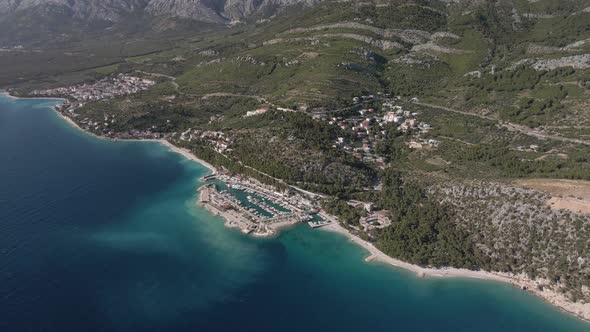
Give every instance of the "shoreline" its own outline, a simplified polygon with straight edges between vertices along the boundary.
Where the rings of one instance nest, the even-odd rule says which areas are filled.
[[[11,95],[9,91],[1,89],[0,90],[0,97],[7,97],[5,98],[16,100],[16,99],[31,100],[38,100],[36,99],[43,100],[54,100],[69,101],[65,98],[55,97],[20,97]]]
[[[454,268],[426,268],[399,260],[387,255],[370,243],[353,234],[339,224],[337,220],[331,220],[330,224],[321,228],[327,231],[337,233],[346,237],[352,242],[368,251],[370,255],[365,258],[365,262],[375,261],[413,272],[420,278],[432,277],[437,278],[465,278],[485,280],[507,283],[533,294],[548,303],[558,308],[562,311],[572,315],[586,322],[590,322],[590,304],[574,303],[569,301],[561,294],[552,290],[539,290],[535,281],[524,277],[518,277],[514,275]],[[171,151],[177,153],[190,160],[200,164],[215,174],[217,170],[213,165],[197,157],[187,149],[176,146],[165,139],[113,139],[96,135],[81,128],[74,120],[60,112],[56,108],[52,107],[59,117],[82,132],[99,139],[115,142],[135,141],[142,142],[157,142],[166,147]],[[32,98],[11,96],[8,91],[0,90],[0,96],[4,96],[10,99],[26,99],[67,100],[63,98],[56,98],[36,97]],[[275,227],[270,227],[273,233],[262,237],[270,237],[280,235],[279,229],[290,228],[295,224],[282,224]],[[198,204],[214,215],[220,216],[226,221],[225,226],[229,228],[235,228],[223,214],[216,213],[206,204]]]
[[[381,251],[371,243],[362,239],[355,235],[333,220],[330,224],[320,228],[326,231],[340,234],[346,237],[352,242],[368,251],[371,254],[365,258],[365,262],[379,262],[409,271],[415,273],[417,278],[462,278],[475,279],[507,283],[519,288],[532,294],[562,311],[578,318],[586,322],[590,322],[590,304],[574,303],[569,301],[561,294],[556,291],[547,289],[539,290],[537,287],[537,282],[524,276],[518,276],[506,273],[497,273],[485,271],[478,271],[448,267],[444,268],[427,268],[412,264],[389,256]]]
[[[83,129],[71,118],[65,115],[54,107],[52,107],[53,111],[62,119],[66,121],[71,126],[86,134],[98,139],[114,142],[156,142],[166,147],[171,151],[179,154],[190,160],[198,163],[206,168],[212,173],[209,174],[214,174],[218,171],[213,165],[199,158],[187,149],[175,145],[165,139],[116,139],[100,136]],[[60,98],[23,98],[10,95],[6,90],[0,93],[0,96],[5,96],[11,99],[38,99],[59,100],[66,101],[66,99]]]
[[[195,162],[205,167],[211,171],[210,175],[217,173],[217,169],[211,164],[199,158],[187,149],[179,147],[173,144],[169,141],[165,139],[159,139],[157,140],[152,140],[150,141],[158,142],[162,145],[169,148],[170,151],[177,153],[183,156],[187,159]],[[137,141],[142,141],[141,139]]]
[[[218,171],[213,165],[199,158],[187,149],[175,145],[165,139],[116,139],[100,136],[83,129],[71,118],[65,115],[54,107],[52,107],[53,111],[61,118],[69,124],[84,133],[99,139],[114,142],[156,142],[166,147],[171,151],[179,154],[183,156],[187,159],[191,160],[200,164],[208,169],[213,173],[210,174],[214,174]],[[22,99],[30,99],[51,100],[68,101],[64,98],[42,97],[19,97],[11,95],[7,90],[0,90],[0,97],[4,97],[15,100]]]

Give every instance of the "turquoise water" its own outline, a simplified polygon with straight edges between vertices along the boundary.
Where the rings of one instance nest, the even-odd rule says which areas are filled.
[[[301,225],[273,239],[254,239],[224,228],[220,219],[195,206],[195,190],[206,169],[154,143],[110,142],[95,139],[69,126],[47,107],[55,102],[47,100],[13,100],[2,98],[0,102],[0,319],[0,331],[369,331],[590,331],[590,324],[556,310],[533,296],[507,285],[475,280],[420,279],[405,271],[362,261],[366,253],[340,236]]]

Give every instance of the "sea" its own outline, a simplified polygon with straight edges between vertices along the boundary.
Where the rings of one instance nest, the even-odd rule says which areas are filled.
[[[590,324],[551,306],[535,296],[506,284],[480,280],[418,278],[413,273],[382,264],[364,262],[367,252],[340,235],[299,225],[272,239],[257,239],[224,227],[222,219],[195,205],[198,179],[209,170],[156,143],[146,142],[112,142],[89,136],[61,119],[51,107],[60,101],[47,99],[12,99],[0,96],[0,331],[4,332],[183,331],[340,331],[436,331],[567,332],[590,331]]]

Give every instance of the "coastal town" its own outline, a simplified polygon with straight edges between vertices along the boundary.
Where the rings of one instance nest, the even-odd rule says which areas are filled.
[[[281,192],[254,179],[230,173],[222,169],[216,170],[212,175],[204,179],[208,183],[200,188],[198,203],[226,220],[226,226],[239,229],[244,233],[256,236],[273,236],[282,228],[303,222],[314,228],[322,227],[338,220],[321,209],[321,202],[316,197],[292,190]],[[137,77],[120,74],[96,82],[53,89],[31,91],[32,96],[56,96],[68,98],[63,104],[56,106],[56,110],[66,119],[73,122],[81,128],[102,137],[113,139],[145,139],[162,140],[171,139],[178,142],[190,142],[197,140],[204,142],[216,152],[224,156],[231,152],[235,139],[231,134],[220,130],[206,130],[189,128],[183,132],[161,133],[155,127],[142,130],[133,129],[126,132],[115,132],[109,127],[117,122],[117,114],[105,114],[103,119],[95,120],[80,117],[75,110],[88,103],[137,93],[149,89],[156,82]],[[428,132],[432,126],[417,119],[418,113],[403,109],[404,101],[399,97],[379,93],[375,95],[356,96],[352,100],[352,106],[343,110],[326,111],[316,110],[310,114],[315,121],[327,121],[329,125],[339,127],[346,136],[337,138],[332,147],[344,150],[362,161],[383,164],[383,159],[375,151],[375,145],[384,141],[389,131],[397,131],[415,137],[408,143],[411,148],[416,146],[421,134]],[[348,225],[357,234],[365,234],[370,238],[380,230],[392,224],[387,210],[374,211],[370,202],[347,201],[347,205],[364,212],[357,225]],[[244,118],[260,116],[274,109],[280,112],[297,112],[291,109],[266,106],[246,112]],[[422,142],[434,148],[439,142],[432,140]]]
[[[315,121],[324,121],[330,125],[339,127],[343,134],[334,141],[332,147],[339,149],[351,154],[356,158],[364,162],[370,162],[383,166],[385,163],[384,159],[376,149],[379,144],[387,144],[387,138],[392,135],[407,135],[411,138],[405,144],[411,149],[435,149],[441,144],[438,140],[424,137],[433,127],[429,124],[419,120],[419,112],[414,112],[404,109],[404,104],[416,102],[416,97],[405,101],[401,98],[383,94],[377,96],[371,95],[354,97],[352,101],[354,106],[343,110],[335,110],[331,111],[319,110],[309,112],[278,107],[264,106],[245,112],[244,118],[260,116],[272,111],[283,112],[307,112]],[[189,142],[198,139],[205,142],[218,153],[231,152],[235,140],[231,134],[222,130],[213,131],[190,128],[179,134],[179,140]]]
[[[126,75],[121,73],[115,76],[107,77],[92,83],[85,83],[78,85],[67,87],[63,87],[52,89],[35,90],[29,93],[31,96],[44,97],[59,97],[66,98],[72,102],[77,102],[78,107],[82,106],[84,103],[96,101],[134,94],[148,89],[155,84],[155,81],[133,76]],[[70,107],[74,105],[66,104],[65,107]]]
[[[101,119],[96,119],[82,116],[76,112],[77,110],[89,104],[104,100],[127,96],[139,93],[149,89],[157,83],[152,80],[120,73],[120,74],[107,77],[91,83],[85,83],[73,86],[50,89],[34,90],[27,94],[33,97],[55,97],[64,99],[63,103],[55,106],[56,111],[68,121],[71,121],[81,128],[96,135],[113,139],[162,139],[171,138],[172,135],[159,132],[155,126],[142,130],[136,129],[132,129],[122,132],[113,130],[111,126],[115,125],[118,119],[116,114],[104,114]]]
[[[281,228],[304,222],[312,228],[324,227],[338,219],[328,214],[320,209],[321,203],[317,197],[293,190],[279,191],[274,187],[263,184],[252,178],[246,178],[236,174],[232,174],[223,169],[216,169],[211,166],[214,173],[200,180],[207,182],[198,189],[199,193],[197,203],[215,214],[224,217],[229,228],[239,228],[243,233],[261,237],[275,236]],[[105,114],[103,119],[94,120],[87,117],[83,118],[76,113],[77,109],[89,103],[138,93],[148,89],[156,83],[152,80],[120,74],[91,83],[87,83],[74,86],[32,91],[29,95],[39,97],[57,97],[64,98],[64,103],[55,106],[56,111],[66,120],[86,131],[101,137],[112,139],[141,139],[158,140],[185,155],[190,154],[168,143],[165,139],[174,139],[180,142],[190,142],[196,138],[206,142],[219,154],[230,152],[233,138],[222,131],[199,130],[190,128],[180,133],[160,133],[155,128],[144,130],[133,129],[127,132],[115,132],[108,127],[116,123],[118,116]],[[261,108],[247,112],[246,117],[260,115],[267,112],[269,108]],[[370,228],[375,222],[369,217],[366,225]]]
[[[313,228],[318,228],[337,222],[337,218],[326,213],[321,207],[321,202],[315,196],[292,190],[282,192],[271,186],[265,185],[252,178],[245,178],[221,169],[202,179],[208,183],[199,188],[198,203],[226,220],[226,226],[239,229],[244,233],[262,237],[276,235],[280,229],[299,223],[306,223]],[[94,82],[70,87],[31,91],[31,96],[50,96],[66,98],[63,104],[56,106],[56,110],[65,118],[87,131],[112,139],[173,139],[183,142],[190,142],[197,139],[208,144],[215,151],[223,155],[232,151],[233,137],[222,131],[204,130],[191,128],[179,133],[161,133],[156,130],[132,130],[128,132],[113,132],[109,127],[117,122],[117,116],[105,114],[103,119],[95,120],[81,117],[75,112],[77,108],[96,101],[134,94],[148,89],[156,83],[151,80],[120,74]],[[325,116],[311,116],[317,121],[327,121],[330,125],[337,126],[345,132],[349,133],[350,141],[340,136],[332,147],[352,153],[359,159],[376,161],[380,158],[372,150],[375,143],[383,139],[387,134],[387,130],[418,133],[428,131],[430,126],[416,119],[417,113],[405,110],[400,106],[401,98],[388,95],[379,94],[352,98],[353,105],[358,105],[345,112],[336,111],[340,114],[332,117]],[[391,225],[387,211],[372,211],[371,204],[352,201],[348,205],[367,211],[359,221],[359,226],[353,226],[353,231],[368,234]],[[262,107],[245,113],[244,117],[260,116],[274,108]],[[279,112],[296,111],[284,108],[275,108]],[[364,106],[379,103],[378,109]]]
[[[265,105],[246,112],[244,118],[260,116],[270,111],[287,112],[303,112],[311,116],[314,120],[326,122],[330,125],[339,127],[343,134],[334,141],[333,148],[341,149],[364,162],[370,162],[382,167],[387,163],[377,149],[379,145],[387,144],[387,138],[393,135],[408,135],[412,137],[406,143],[410,149],[434,149],[441,143],[433,138],[426,139],[422,137],[432,129],[431,125],[418,119],[419,112],[407,110],[403,106],[419,101],[415,97],[404,101],[401,97],[379,92],[374,94],[356,96],[351,99],[351,106],[341,109],[330,110],[320,109],[309,110],[305,109],[297,110],[270,105]],[[196,139],[206,142],[218,153],[231,152],[234,139],[231,134],[223,131],[202,130],[189,128],[182,132],[162,133],[155,126],[143,129],[132,129],[125,131],[116,131],[111,128],[119,121],[116,114],[103,114],[102,119],[83,117],[75,111],[88,104],[98,101],[136,94],[151,88],[156,82],[148,79],[121,73],[104,78],[94,82],[59,88],[35,90],[30,92],[29,96],[40,97],[57,97],[66,99],[64,103],[56,106],[56,110],[82,128],[100,136],[116,139],[177,139],[181,141],[190,142]],[[220,121],[215,116],[211,121]]]

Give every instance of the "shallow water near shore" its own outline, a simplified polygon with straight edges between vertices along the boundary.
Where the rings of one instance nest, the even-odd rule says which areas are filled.
[[[364,263],[366,253],[342,236],[300,225],[273,239],[255,239],[225,228],[221,219],[196,206],[196,188],[207,169],[155,143],[103,141],[84,134],[58,117],[50,108],[54,100],[17,100],[0,97],[0,269],[0,331],[366,331],[590,331],[590,324],[558,310],[529,294],[508,285],[478,280],[439,279],[419,279],[409,272],[376,263]]]

